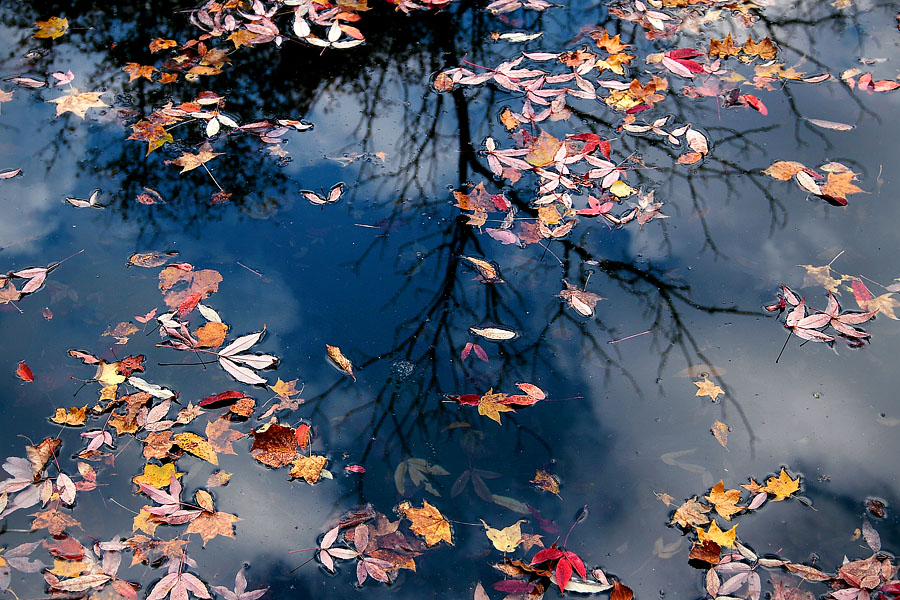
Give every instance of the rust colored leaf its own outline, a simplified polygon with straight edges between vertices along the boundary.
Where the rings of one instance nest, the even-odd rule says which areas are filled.
[[[222,417],[214,421],[208,422],[205,431],[208,440],[214,451],[219,453],[236,455],[232,443],[246,436],[246,434],[230,428],[230,421],[226,418]]]
[[[433,546],[441,541],[445,541],[453,546],[450,524],[436,508],[423,500],[423,508],[414,508],[407,500],[398,506],[398,511],[411,521],[410,529],[418,535],[424,537],[427,546]]]
[[[235,538],[234,527],[234,523],[241,519],[232,514],[222,512],[208,513],[204,512],[190,523],[185,533],[198,533],[202,536],[204,546],[210,540],[217,536],[221,536]]]
[[[26,382],[34,382],[34,376],[32,371],[24,361],[19,361],[16,371],[16,375],[22,380]]]
[[[253,432],[254,440],[251,449],[251,456],[265,465],[275,468],[283,467],[293,462],[297,454],[296,431],[290,427],[273,423]]]
[[[720,560],[721,547],[716,543],[710,540],[707,540],[701,544],[695,544],[692,548],[689,555],[689,560],[695,560],[712,565],[717,565]]]
[[[613,589],[610,594],[610,600],[633,600],[634,595],[632,590],[627,586],[621,583],[617,580],[614,580],[613,585]]]
[[[32,521],[31,531],[46,528],[50,534],[55,536],[62,534],[64,530],[70,527],[81,527],[80,523],[75,519],[55,508],[46,511],[30,514],[36,518]]]
[[[339,368],[350,376],[355,383],[356,378],[353,372],[353,366],[350,360],[344,356],[339,347],[326,344],[327,352],[329,357]]]

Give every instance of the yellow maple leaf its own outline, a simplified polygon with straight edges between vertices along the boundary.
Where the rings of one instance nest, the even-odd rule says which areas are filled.
[[[729,56],[734,56],[739,54],[741,50],[741,47],[735,46],[730,33],[722,40],[710,39],[709,57],[726,58]]]
[[[327,460],[326,456],[313,455],[311,456],[299,456],[293,462],[290,474],[291,478],[303,479],[311,485],[316,483],[320,477]]]
[[[71,112],[84,119],[89,108],[103,108],[109,106],[99,99],[105,92],[83,92],[73,88],[64,95],[54,99],[48,100],[48,102],[57,104],[56,111],[57,117],[67,112]]]
[[[218,466],[218,460],[216,452],[212,446],[207,440],[196,434],[188,432],[176,434],[173,438],[175,444],[182,448],[184,451],[213,464]]]
[[[714,486],[706,497],[714,506],[717,513],[725,519],[730,520],[732,515],[739,512],[745,508],[736,505],[740,498],[741,494],[740,490],[736,489],[725,490],[723,479]]]
[[[246,29],[239,29],[232,32],[226,39],[234,44],[235,49],[247,44],[251,40],[259,36],[258,35]]]
[[[514,412],[514,409],[508,405],[498,402],[505,398],[507,394],[501,393],[494,394],[491,387],[487,393],[483,395],[478,404],[478,411],[479,415],[486,416],[501,425],[499,412]]]
[[[270,389],[281,398],[288,400],[293,396],[300,393],[296,388],[296,386],[299,380],[297,379],[285,382],[279,378],[274,386],[270,386]]]
[[[84,560],[65,560],[58,558],[54,558],[54,567],[49,571],[52,573],[60,577],[77,577],[90,568],[90,564]]]
[[[706,513],[709,513],[711,509],[698,501],[696,495],[690,499],[686,501],[676,510],[670,523],[685,528],[709,523],[710,520]]]
[[[436,508],[424,500],[422,509],[412,507],[408,501],[404,501],[398,507],[398,511],[411,521],[410,529],[416,534],[424,537],[427,546],[432,546],[443,540],[453,545],[450,524]]]
[[[52,17],[45,21],[38,21],[33,25],[39,29],[34,33],[33,37],[43,39],[56,39],[65,34],[68,30],[69,26],[67,18]]]
[[[209,322],[199,328],[193,333],[198,340],[198,346],[205,348],[215,348],[221,345],[224,341],[229,328],[226,324],[218,322]]]
[[[51,419],[52,421],[60,424],[76,426],[84,425],[86,418],[86,414],[87,404],[81,408],[72,407],[67,410],[63,408],[56,409],[55,416]]]
[[[776,496],[772,501],[782,501],[795,492],[799,491],[799,484],[800,478],[793,479],[788,475],[783,466],[778,477],[769,477],[763,490]]]
[[[827,178],[825,185],[822,186],[822,194],[834,198],[846,201],[846,196],[849,194],[860,193],[865,191],[851,182],[857,177],[857,174],[849,171],[839,173],[829,172]]]
[[[166,163],[174,164],[182,167],[181,173],[192,170],[202,165],[216,157],[224,154],[212,152],[212,146],[208,143],[204,143],[201,147],[197,154],[193,154],[186,152],[179,157]]]
[[[598,47],[605,50],[610,54],[617,54],[630,47],[630,44],[623,44],[620,39],[620,33],[611,38],[609,37],[608,32],[604,31],[602,37],[595,39],[595,42]]]
[[[149,507],[142,507],[139,513],[133,519],[133,526],[132,533],[139,531],[143,531],[151,536],[155,535],[155,530],[161,524],[157,517],[146,510]]]
[[[234,523],[241,519],[232,514],[222,512],[208,513],[204,512],[190,523],[186,533],[198,533],[202,536],[204,546],[211,539],[219,535],[227,537],[234,538]]]
[[[742,49],[745,54],[752,56],[758,56],[763,60],[773,60],[777,54],[778,48],[769,37],[765,37],[758,42],[754,42],[750,36],[747,41],[743,46]]]
[[[158,489],[169,485],[171,481],[171,476],[175,475],[176,478],[180,478],[184,474],[181,472],[176,472],[174,463],[167,463],[160,466],[150,463],[144,464],[144,470],[143,474],[133,477],[133,482],[137,484],[142,483]]]
[[[703,543],[707,540],[713,541],[720,546],[735,547],[737,523],[730,529],[726,531],[722,531],[718,526],[716,522],[712,520],[707,531],[700,528],[696,528],[699,543]]]
[[[529,153],[524,156],[524,160],[530,164],[537,167],[545,166],[553,162],[554,158],[564,143],[545,131],[541,131],[540,136],[534,140]]]
[[[520,520],[505,528],[501,529],[496,529],[491,527],[481,518],[481,522],[485,529],[485,533],[492,543],[495,548],[504,553],[513,551],[522,541],[521,524],[525,520]]]
[[[714,402],[719,394],[724,394],[723,389],[705,377],[703,381],[692,382],[699,388],[694,396],[709,396]]]
[[[876,311],[894,320],[899,320],[894,311],[895,308],[900,308],[900,303],[893,297],[893,293],[887,293],[863,302],[857,302],[864,311]]]
[[[827,290],[833,293],[840,294],[838,287],[841,282],[848,277],[841,275],[840,279],[834,278],[831,273],[830,265],[826,265],[818,267],[814,267],[811,265],[798,265],[799,267],[804,268],[807,272],[801,284],[801,288],[809,287],[815,285],[821,285]]]

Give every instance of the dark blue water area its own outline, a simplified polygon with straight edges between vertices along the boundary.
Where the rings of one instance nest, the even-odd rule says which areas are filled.
[[[440,12],[405,15],[380,4],[357,23],[368,43],[352,50],[323,52],[297,44],[239,49],[221,75],[172,85],[127,80],[124,63],[156,64],[146,48],[150,39],[196,37],[181,4],[2,3],[2,78],[72,70],[79,90],[104,90],[105,108],[54,117],[56,89],[0,84],[14,99],[0,104],[0,170],[22,168],[23,175],[0,182],[0,272],[47,265],[81,251],[54,270],[40,290],[0,309],[3,456],[24,456],[27,441],[60,436],[59,465],[72,474],[85,429],[51,423],[55,409],[96,403],[94,368],[66,355],[74,347],[109,361],[146,354],[146,380],[177,391],[182,405],[225,390],[243,390],[261,405],[274,394],[238,383],[216,365],[158,365],[196,362],[196,355],[158,347],[152,319],[121,346],[103,332],[164,305],[156,268],[126,266],[132,252],[179,252],[173,260],[221,273],[219,290],[204,300],[230,326],[229,338],[267,328],[258,350],[281,358],[276,370],[260,372],[269,381],[299,379],[306,402],[281,422],[314,426],[314,452],[328,456],[333,479],[310,486],[252,460],[249,438],[235,442],[236,455],[219,454],[219,468],[235,474],[227,486],[211,489],[218,510],[238,515],[234,539],[191,540],[188,551],[203,582],[230,587],[242,563],[249,562],[250,588],[272,586],[267,596],[469,598],[477,580],[488,588],[503,576],[489,566],[502,558],[485,537],[479,518],[499,529],[524,518],[523,531],[541,534],[546,545],[565,533],[584,505],[590,516],[575,528],[567,547],[631,587],[639,598],[704,598],[703,573],[687,565],[691,538],[667,524],[676,505],[724,480],[728,489],[777,475],[782,466],[803,479],[799,495],[736,518],[739,540],[759,554],[774,554],[834,572],[844,559],[870,556],[862,540],[852,538],[872,497],[887,502],[887,517],[870,517],[888,552],[898,546],[898,412],[896,396],[900,324],[883,314],[864,325],[872,340],[861,349],[791,340],[776,364],[787,332],[765,306],[785,283],[821,310],[828,299],[822,284],[803,287],[806,266],[831,265],[834,273],[864,278],[876,297],[899,276],[896,182],[899,161],[898,92],[866,93],[838,81],[852,67],[886,80],[897,77],[896,5],[861,0],[846,8],[806,1],[761,3],[749,30],[726,8],[718,20],[663,40],[646,40],[643,28],[610,15],[607,3],[569,2],[562,7],[497,16],[462,0]],[[569,236],[547,247],[503,245],[462,218],[450,192],[483,181],[489,193],[503,192],[524,211],[537,194],[531,173],[514,185],[493,178],[481,150],[487,137],[512,146],[498,117],[503,106],[521,107],[521,96],[487,84],[438,93],[430,85],[438,71],[469,61],[489,67],[527,52],[574,50],[589,42],[581,28],[600,25],[634,47],[633,77],[667,76],[643,57],[676,47],[707,48],[709,38],[773,37],[786,68],[834,76],[821,84],[775,81],[771,91],[742,87],[765,102],[769,115],[677,93],[687,81],[669,73],[669,95],[638,122],[671,116],[670,125],[690,123],[710,138],[710,155],[694,166],[674,165],[680,150],[652,135],[616,130],[623,116],[598,101],[572,100],[569,120],[544,124],[551,135],[592,132],[611,139],[614,161],[637,155],[644,165],[628,172],[628,184],[654,191],[668,219],[614,229],[599,219],[582,219]],[[398,503],[425,499],[453,521],[454,543],[429,550],[389,586],[368,582],[357,590],[354,563],[341,561],[335,576],[291,550],[313,547],[332,519],[365,503],[395,519]],[[228,114],[240,122],[300,118],[315,127],[283,134],[287,162],[251,135],[219,135],[212,144],[220,156],[206,164],[231,199],[213,206],[214,183],[202,167],[183,174],[170,161],[204,141],[202,124],[173,129],[177,141],[147,155],[145,142],[126,140],[136,115],[191,99],[203,89],[225,96]],[[97,463],[99,490],[82,492],[70,513],[83,527],[68,531],[84,544],[132,535],[132,513],[148,502],[130,481],[143,469],[142,445],[125,434],[117,439],[114,464]],[[761,172],[778,159],[814,167],[837,160],[859,172],[860,193],[838,208]],[[550,399],[492,421],[447,396],[517,391],[519,381],[539,385]],[[451,498],[453,482],[469,467],[497,472],[489,492],[532,506],[561,531],[547,534],[535,517],[481,499],[471,486]],[[411,457],[427,460],[450,474],[429,476],[440,497],[406,481],[402,495],[394,483],[397,465]],[[35,507],[5,517],[0,545],[7,548],[46,537],[46,531],[28,532]],[[593,318],[583,318],[557,297],[565,280],[602,296]],[[176,462],[187,495],[204,486],[214,466],[186,454]],[[32,39],[34,21],[66,15],[73,29],[53,42]],[[11,588],[21,599],[47,595],[41,576],[13,571]],[[519,332],[515,340],[496,344],[470,335],[469,327],[504,325]],[[164,571],[139,564],[118,572],[147,592]],[[497,262],[505,282],[484,284],[463,255]],[[339,181],[347,185],[340,202],[319,207],[300,196],[301,189],[325,193]],[[523,45],[490,41],[489,31],[544,31],[544,37]],[[338,346],[357,368],[355,382],[328,362],[325,344]],[[541,468],[561,478],[561,498],[539,491],[529,482]],[[706,375],[725,390],[716,403],[694,394]],[[98,188],[103,209],[74,208],[65,197],[87,199]],[[490,361],[459,357],[467,341],[481,344]],[[726,450],[709,432],[715,420],[731,426]],[[850,132],[819,128],[807,118],[855,124]],[[220,408],[175,431],[202,432]],[[848,279],[839,286],[841,306],[857,309]],[[146,206],[134,200],[146,186],[166,201]],[[24,359],[36,376],[30,384],[15,377],[16,365]],[[243,433],[261,425],[255,416],[234,426]],[[752,79],[753,68],[731,59],[735,72]],[[182,535],[183,527],[162,527],[160,540]],[[105,415],[89,419],[87,429],[103,428]],[[347,464],[365,466],[363,475],[344,472]],[[677,503],[669,508],[654,495],[666,493]],[[205,322],[194,310],[191,329]],[[762,568],[764,594],[773,591]],[[807,584],[820,597],[826,586]]]

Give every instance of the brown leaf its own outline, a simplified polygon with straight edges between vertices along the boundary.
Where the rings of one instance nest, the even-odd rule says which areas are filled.
[[[210,514],[205,512],[189,523],[186,533],[198,533],[202,536],[204,546],[210,540],[219,535],[226,537],[234,538],[234,523],[241,519],[232,514],[221,512],[217,512]]]
[[[273,423],[253,432],[254,440],[251,449],[251,456],[265,465],[275,468],[283,467],[293,462],[297,453],[297,444],[294,428]]]
[[[730,428],[728,425],[720,421],[715,421],[711,428],[711,432],[716,439],[723,447],[727,449],[727,441]]]
[[[81,408],[72,407],[67,410],[62,408],[56,409],[56,414],[51,420],[57,423],[66,425],[77,426],[84,425],[86,417],[87,404]]]
[[[180,173],[187,172],[207,163],[214,158],[223,154],[213,152],[210,144],[205,142],[201,147],[197,154],[193,154],[186,152],[179,157],[171,161],[167,161],[167,164],[174,164],[183,168]]]
[[[405,501],[398,506],[398,511],[411,521],[410,527],[413,532],[424,537],[427,545],[432,546],[441,541],[445,541],[453,546],[451,529],[449,523],[437,509],[424,500],[422,509],[412,507],[409,501]]]
[[[688,528],[698,525],[703,525],[709,523],[710,519],[707,515],[711,508],[697,501],[697,497],[696,496],[684,502],[675,512],[671,522],[672,524],[676,524],[681,527]]]
[[[208,422],[205,429],[205,433],[210,444],[215,451],[220,453],[236,455],[232,443],[248,435],[230,428],[230,421],[224,417],[212,421]]]
[[[356,378],[353,372],[353,366],[350,360],[344,356],[339,347],[326,344],[328,356],[336,363],[338,367],[349,375],[355,383]]]
[[[614,580],[613,585],[613,589],[610,594],[610,600],[633,600],[634,595],[632,590],[617,580]]]

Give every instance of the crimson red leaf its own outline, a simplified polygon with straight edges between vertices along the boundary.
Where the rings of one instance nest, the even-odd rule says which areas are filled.
[[[768,111],[766,107],[763,102],[756,97],[752,95],[748,94],[741,95],[741,99],[745,102],[750,106],[759,112],[764,115],[768,115]]]
[[[564,558],[558,562],[555,573],[557,584],[561,592],[563,592],[572,575],[572,566],[570,562]]]
[[[696,49],[690,48],[682,48],[680,49],[671,50],[665,53],[669,58],[676,59],[687,59],[692,58],[700,56],[704,53]]]
[[[536,553],[534,557],[531,560],[530,564],[533,565],[550,560],[558,559],[564,555],[563,551],[556,548],[546,548]]]
[[[565,551],[565,557],[572,565],[575,571],[580,577],[585,578],[586,576],[586,570],[583,561],[575,553],[570,551]]]
[[[194,292],[190,294],[178,307],[177,311],[179,316],[182,317],[191,312],[195,308],[202,298],[202,294]]]
[[[464,405],[478,405],[482,397],[476,394],[466,394],[457,396],[449,395],[447,397],[460,403]]]
[[[237,400],[246,397],[246,394],[236,391],[226,391],[218,394],[206,397],[200,401],[199,406],[204,408],[214,406],[212,405],[222,406],[233,403]]]
[[[26,382],[34,382],[34,376],[32,371],[24,361],[20,361],[17,366],[16,373],[19,378]]]

